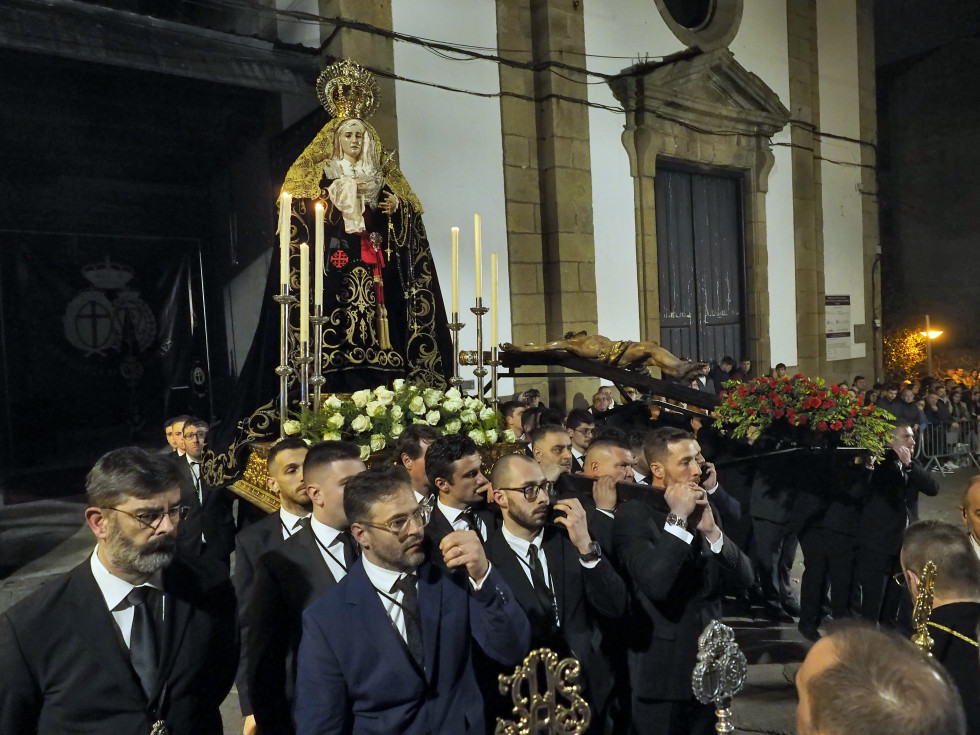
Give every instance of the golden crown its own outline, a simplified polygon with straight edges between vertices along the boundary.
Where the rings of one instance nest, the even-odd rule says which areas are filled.
[[[331,117],[340,119],[351,118],[367,119],[375,112],[378,106],[379,89],[372,73],[349,59],[344,59],[323,69],[317,80],[316,87],[318,98]]]

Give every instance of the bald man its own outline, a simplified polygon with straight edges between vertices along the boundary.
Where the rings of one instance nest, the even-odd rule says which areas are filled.
[[[912,643],[894,634],[881,632],[866,625],[851,624],[842,626],[814,644],[795,677],[798,696],[797,719],[797,735],[918,735],[926,734],[965,735],[966,730],[960,698],[948,676],[933,660],[922,655]]]
[[[973,552],[980,558],[980,475],[972,477],[963,497],[959,509],[961,513],[963,520],[967,527]]]

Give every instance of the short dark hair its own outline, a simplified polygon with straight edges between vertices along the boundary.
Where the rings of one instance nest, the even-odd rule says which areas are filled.
[[[540,391],[534,388],[530,388],[522,392],[522,397],[523,395],[525,401],[532,400],[536,398],[540,398]]]
[[[566,428],[572,430],[576,430],[580,426],[584,424],[595,424],[595,417],[590,413],[583,409],[572,409],[566,418],[564,423]]]
[[[545,409],[541,406],[536,407],[528,407],[522,415],[521,423],[524,430],[527,431],[528,429],[533,430],[539,423],[538,418]]]
[[[172,417],[164,421],[163,425],[165,429],[169,428],[178,421],[179,417]]]
[[[593,437],[593,443],[601,440],[622,443],[629,449],[629,439],[627,434],[624,430],[617,427],[605,425],[600,425],[597,428]]]
[[[85,487],[89,506],[103,508],[115,506],[129,497],[145,499],[179,487],[180,479],[175,462],[168,457],[152,454],[140,448],[131,446],[113,450],[100,457],[86,477]]]
[[[539,425],[548,424],[555,424],[560,425],[564,424],[564,417],[561,412],[551,408],[541,407],[541,410],[538,415],[538,421]]]
[[[664,426],[649,432],[644,443],[644,455],[648,463],[662,462],[669,450],[671,444],[681,441],[694,439],[694,434],[684,429],[668,426]]]
[[[431,487],[436,487],[436,479],[442,479],[451,483],[453,478],[455,463],[461,459],[479,453],[478,445],[469,437],[462,434],[450,434],[442,436],[431,444],[426,454],[426,475]]]
[[[861,375],[855,375],[852,382],[852,385],[858,381],[861,380],[865,380],[865,376]]]
[[[786,364],[781,362],[776,364],[775,368],[778,369],[783,368],[781,369],[786,369]]]
[[[267,459],[267,466],[271,466],[272,463],[281,452],[298,449],[308,449],[309,445],[299,436],[289,436],[275,443],[269,451]]]
[[[559,433],[567,437],[567,432],[565,428],[558,424],[543,424],[535,429],[531,438],[532,442],[532,446],[535,446],[546,436],[553,433]]]
[[[735,363],[734,364],[734,359],[730,356],[724,356],[720,362],[720,366],[728,366],[733,367]]]
[[[422,444],[436,441],[442,435],[436,428],[424,423],[408,425],[399,437],[395,445],[395,462],[400,464],[403,453],[413,460],[423,456]]]
[[[936,520],[924,520],[912,524],[905,531],[901,555],[903,567],[921,576],[925,563],[931,560],[936,566],[935,591],[941,596],[980,599],[980,562],[973,550],[968,536],[962,529],[949,523]]]
[[[185,414],[178,416],[173,419],[173,423],[185,423],[188,421],[193,419],[194,417],[190,415]]]
[[[959,694],[948,674],[932,659],[923,655],[914,644],[894,633],[886,633],[864,625],[850,623],[831,627],[827,636],[833,643],[836,662],[814,676],[806,685],[809,696],[811,721],[814,730],[829,735],[933,735],[962,735],[965,731],[965,720]]]
[[[210,428],[209,424],[202,419],[195,417],[189,417],[185,420],[183,428],[190,427],[196,427],[203,428],[207,432]]]
[[[389,466],[379,469],[373,469],[359,474],[349,479],[344,489],[343,505],[346,517],[350,523],[367,521],[371,517],[373,508],[376,504],[394,496],[404,488],[411,489],[411,480],[407,470],[402,466]]]
[[[912,426],[908,420],[904,419],[897,419],[894,424],[894,428],[895,430],[899,429],[912,428]]]
[[[356,444],[346,441],[323,441],[313,445],[309,450],[305,458],[303,467],[304,475],[331,463],[344,460],[355,460],[360,459],[360,449]]]
[[[514,400],[510,401],[507,401],[500,404],[499,409],[502,416],[506,418],[512,416],[515,411],[521,408],[525,408],[526,404],[521,401]]]
[[[588,461],[589,456],[596,451],[614,449],[622,449],[628,452],[631,451],[628,443],[624,441],[620,441],[608,438],[593,440],[586,451],[584,460]]]

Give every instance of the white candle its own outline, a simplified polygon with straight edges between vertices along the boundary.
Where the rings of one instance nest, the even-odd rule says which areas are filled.
[[[451,290],[451,310],[453,315],[458,314],[458,249],[459,227],[451,227],[451,250],[452,270],[451,279],[452,283]]]
[[[323,303],[324,252],[324,204],[318,201],[315,205],[315,254],[314,265],[315,269],[314,276],[314,299],[316,307],[322,307]]]
[[[481,215],[477,213],[474,216],[475,242],[475,257],[476,299],[482,299],[482,244],[481,221]]]
[[[290,247],[290,227],[291,219],[290,215],[291,205],[291,195],[285,192],[281,194],[280,202],[279,221],[279,230],[281,254],[280,271],[280,280],[282,293],[288,293],[289,289],[289,275],[290,269],[289,265]]]
[[[490,292],[491,304],[490,343],[491,350],[497,346],[498,340],[498,257],[497,253],[491,253],[490,257],[491,277],[491,294]]]
[[[299,246],[300,258],[300,339],[301,345],[306,345],[309,341],[309,318],[310,314],[309,293],[309,244],[303,243]]]

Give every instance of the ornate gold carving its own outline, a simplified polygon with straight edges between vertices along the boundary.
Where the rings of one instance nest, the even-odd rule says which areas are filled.
[[[373,115],[379,104],[379,89],[373,74],[350,59],[344,59],[325,68],[318,77],[316,84],[317,97],[332,118],[358,118],[364,120]]]
[[[538,735],[542,733],[580,735],[586,731],[591,721],[591,710],[588,704],[581,696],[581,686],[578,682],[581,672],[581,665],[575,658],[567,658],[560,661],[554,651],[544,648],[531,652],[511,675],[501,674],[499,678],[499,689],[502,694],[509,694],[514,705],[513,711],[518,720],[510,721],[498,718],[494,735]]]
[[[241,478],[230,486],[235,493],[270,513],[278,511],[280,504],[279,497],[267,487],[268,471],[268,454],[272,446],[272,442],[256,442],[251,445],[251,451],[244,471]]]
[[[913,624],[915,631],[912,641],[924,653],[931,656],[931,650],[935,643],[928,631],[929,621],[932,612],[935,581],[937,570],[936,564],[930,560],[925,563],[919,580],[918,589],[913,612]]]
[[[224,454],[215,454],[213,450],[207,450],[202,465],[202,473],[209,484],[214,487],[224,487],[237,480],[242,474],[250,447],[253,442],[276,440],[279,435],[279,423],[276,398],[258,409],[250,416],[240,421],[234,438]]]

